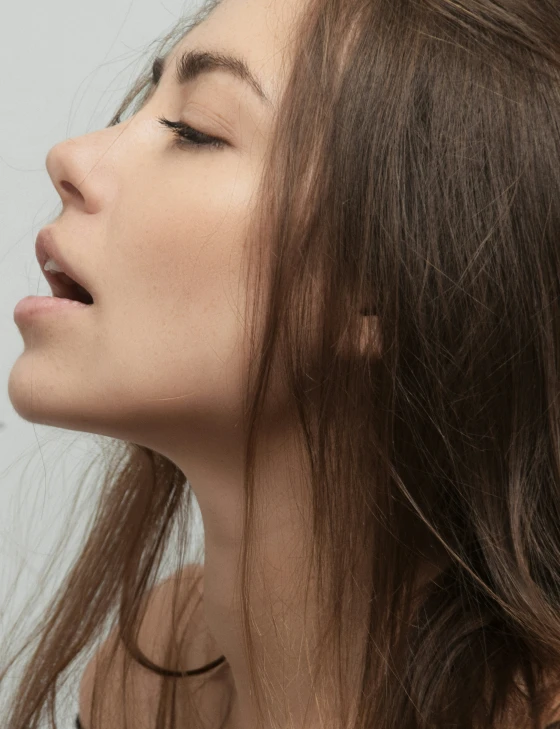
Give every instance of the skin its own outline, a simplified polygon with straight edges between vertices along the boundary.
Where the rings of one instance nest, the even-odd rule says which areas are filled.
[[[10,373],[8,389],[13,408],[27,421],[114,437],[144,445],[167,456],[187,475],[200,505],[205,534],[204,620],[217,648],[208,660],[223,654],[227,657],[227,685],[233,689],[232,727],[256,729],[255,706],[247,691],[248,669],[244,654],[236,571],[243,526],[241,412],[242,377],[249,365],[244,344],[245,271],[243,265],[244,242],[275,111],[260,102],[246,85],[223,72],[204,76],[179,90],[172,77],[174,57],[188,48],[226,50],[244,57],[275,105],[284,87],[291,58],[290,36],[303,5],[302,0],[224,0],[209,17],[178,44],[158,88],[143,109],[122,124],[59,143],[47,155],[47,170],[63,202],[63,211],[52,229],[62,252],[90,284],[96,302],[91,308],[40,317],[19,327],[25,346]],[[295,578],[309,531],[309,506],[296,456],[292,425],[285,420],[286,398],[279,380],[274,380],[275,404],[269,411],[258,481],[263,508],[256,537],[267,567],[259,574],[251,602],[260,656],[266,656],[270,726],[315,727],[328,720],[328,713],[318,713],[314,700],[304,722],[305,704],[313,696],[305,652],[313,646],[314,634],[302,620],[303,596]],[[204,133],[226,138],[232,146],[221,149],[174,146],[172,132],[156,122],[159,115],[187,122]],[[357,628],[347,646],[355,664],[365,633]]]
[[[247,292],[243,264],[244,241],[276,105],[284,86],[291,60],[290,34],[305,3],[301,0],[223,0],[211,16],[178,44],[154,95],[141,112],[120,125],[59,143],[47,155],[47,170],[63,202],[63,212],[52,229],[63,254],[85,277],[95,295],[95,306],[29,322],[19,328],[26,347],[11,369],[7,391],[16,412],[27,421],[133,441],[165,455],[186,474],[198,500],[204,525],[205,549],[203,614],[196,617],[187,666],[201,665],[223,654],[227,659],[201,696],[200,706],[212,727],[221,719],[222,695],[231,692],[233,699],[228,729],[258,729],[254,702],[247,690],[249,672],[244,653],[237,569],[243,526],[243,477],[241,461],[241,382],[249,364],[243,338],[249,323],[242,320]],[[328,716],[328,688],[314,701],[306,658],[315,641],[311,620],[303,620],[303,593],[296,574],[306,558],[304,547],[309,532],[310,505],[294,442],[294,426],[286,417],[288,401],[280,380],[273,378],[274,406],[267,414],[263,453],[258,462],[261,510],[256,539],[264,559],[251,600],[252,625],[259,636],[258,655],[266,660],[268,726],[308,729],[337,725],[336,716]],[[225,50],[244,57],[274,103],[271,108],[260,103],[247,87],[225,74],[207,75],[178,90],[171,76],[175,58],[188,48]],[[230,145],[223,149],[174,146],[172,133],[156,122],[158,116],[185,121],[206,134],[227,138]],[[365,602],[356,608],[355,630],[348,634],[348,684],[357,685],[360,655],[366,641]],[[434,578],[442,565],[424,564],[418,582]],[[159,637],[163,610],[152,615],[149,633]],[[363,567],[364,595],[371,592]]]
[[[283,87],[290,62],[290,34],[303,6],[302,0],[225,0],[175,48],[156,91],[142,110],[119,125],[58,143],[47,155],[47,170],[63,202],[63,212],[51,227],[61,252],[88,281],[96,303],[92,307],[38,318],[19,327],[25,347],[9,374],[8,392],[13,407],[25,420],[61,428],[101,434],[145,445],[169,457],[187,476],[199,502],[205,533],[204,617],[217,648],[211,658],[224,654],[229,663],[227,682],[235,692],[231,726],[256,727],[253,702],[246,692],[247,679],[235,575],[242,531],[242,378],[249,364],[244,344],[246,283],[243,262],[244,242],[275,110],[259,101],[247,85],[224,73],[208,74],[179,89],[172,78],[175,57],[188,48],[226,50],[244,58],[275,106]],[[297,487],[287,431],[278,425],[284,404],[279,390],[277,411],[270,412],[269,461],[259,480],[266,498],[263,531],[257,535],[269,567],[260,589],[277,604],[276,614],[259,617],[260,596],[252,602],[271,672],[269,678],[275,696],[288,685],[288,708],[270,701],[271,713],[282,725],[290,712],[300,727],[307,684],[296,668],[303,629],[292,616],[298,615],[298,598],[288,595],[293,580],[285,558],[301,537],[301,516],[294,511]],[[157,122],[157,116],[184,121],[206,134],[226,138],[232,145],[223,149],[176,147],[172,132]],[[272,628],[276,618],[284,625],[281,638],[298,649],[282,662]]]
[[[214,647],[207,660],[225,655],[228,662],[211,685],[232,691],[231,729],[258,729],[254,703],[248,692],[248,668],[244,653],[237,567],[243,527],[242,410],[242,378],[249,365],[245,342],[247,323],[243,319],[247,294],[244,243],[275,112],[291,64],[291,36],[303,7],[302,0],[223,0],[207,19],[176,45],[159,85],[143,109],[122,124],[59,143],[47,155],[47,168],[64,206],[52,229],[61,252],[85,278],[96,302],[92,307],[39,317],[19,326],[25,347],[10,372],[8,395],[18,415],[31,422],[109,436],[144,445],[168,457],[186,474],[198,500],[205,528],[204,623]],[[314,701],[307,659],[316,639],[309,620],[303,621],[303,593],[297,579],[309,533],[310,511],[305,481],[296,453],[293,422],[286,417],[288,397],[276,375],[271,386],[273,396],[263,431],[264,447],[257,464],[260,511],[256,539],[264,559],[250,600],[260,656],[266,662],[267,706],[271,726],[316,727],[329,724],[328,688]],[[172,78],[175,57],[190,48],[226,50],[242,57],[261,82],[273,106],[263,105],[247,86],[225,73],[210,73],[179,89]],[[225,138],[231,145],[221,149],[176,146],[172,132],[157,122],[157,116],[186,122],[203,133]],[[367,639],[357,606],[356,628],[347,641],[349,683],[358,681],[352,670]],[[313,616],[313,590],[310,595],[309,616]]]

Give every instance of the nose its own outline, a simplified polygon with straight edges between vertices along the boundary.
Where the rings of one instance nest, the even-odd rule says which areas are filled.
[[[60,142],[50,149],[46,158],[46,169],[65,207],[71,206],[88,213],[98,212],[106,201],[107,193],[114,186],[110,183],[114,177],[115,162],[108,153],[114,142],[114,129],[105,129],[85,135]]]
[[[46,167],[51,180],[63,202],[77,205],[83,208],[86,203],[84,195],[80,190],[80,180],[85,176],[80,168],[79,156],[76,152],[74,140],[67,140],[56,145],[49,150],[46,159]]]

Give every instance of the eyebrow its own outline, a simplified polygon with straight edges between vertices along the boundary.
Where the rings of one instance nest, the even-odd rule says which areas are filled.
[[[225,71],[248,85],[256,94],[260,100],[268,105],[273,106],[272,102],[265,93],[260,82],[250,70],[244,59],[225,53],[195,49],[186,51],[177,59],[174,77],[176,83],[181,86],[204,74],[220,71]],[[159,78],[166,71],[168,56],[160,56],[154,60],[152,71],[155,78]]]

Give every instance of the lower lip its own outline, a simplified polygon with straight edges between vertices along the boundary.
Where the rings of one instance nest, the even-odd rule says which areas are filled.
[[[74,310],[75,311],[89,309],[91,305],[84,304],[80,302],[62,298],[39,296],[28,296],[21,300],[15,307],[13,317],[16,324],[24,323],[34,318],[39,315],[51,314]]]

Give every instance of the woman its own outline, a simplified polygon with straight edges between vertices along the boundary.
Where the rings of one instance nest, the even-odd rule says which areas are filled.
[[[28,421],[107,436],[115,448],[92,533],[51,608],[12,705],[7,729],[26,729],[55,696],[55,683],[109,623],[113,630],[84,673],[79,714],[86,729],[122,727],[264,729],[397,729],[540,729],[560,719],[560,473],[559,390],[560,378],[560,17],[556,3],[504,0],[223,0],[205,5],[186,34],[180,26],[164,40],[150,76],[143,74],[106,129],[55,146],[46,166],[63,203],[62,215],[49,229],[52,257],[78,277],[93,299],[92,306],[63,306],[18,320],[26,348],[10,373],[9,394],[16,411]],[[191,532],[189,521],[193,492],[204,520],[204,571],[180,561]],[[170,548],[180,567],[170,580],[152,589],[175,526],[182,542]]]

